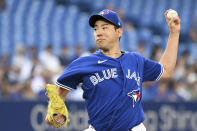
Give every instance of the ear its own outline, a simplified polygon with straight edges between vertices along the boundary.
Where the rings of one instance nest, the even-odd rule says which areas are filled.
[[[121,37],[123,32],[123,29],[121,28],[119,28],[117,29],[119,37]]]

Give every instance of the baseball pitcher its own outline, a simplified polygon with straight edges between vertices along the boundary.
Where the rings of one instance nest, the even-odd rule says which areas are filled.
[[[48,107],[48,113],[46,117],[46,122],[50,125],[57,127],[66,126],[70,119],[69,118],[67,109],[64,103],[67,94],[76,88],[79,83],[83,83],[82,88],[84,92],[83,94],[89,117],[89,128],[84,131],[147,131],[143,123],[145,118],[142,105],[142,83],[146,81],[157,81],[161,79],[165,79],[170,77],[174,69],[176,63],[178,43],[180,31],[180,19],[178,15],[170,18],[166,14],[171,10],[167,10],[164,15],[170,32],[166,48],[159,62],[156,62],[148,59],[136,52],[131,52],[121,51],[119,47],[119,42],[123,33],[123,26],[121,21],[116,12],[106,9],[98,13],[91,16],[89,20],[89,24],[94,30],[94,39],[99,50],[89,56],[81,57],[71,63],[57,80],[56,85],[48,85],[46,87],[50,101]]]

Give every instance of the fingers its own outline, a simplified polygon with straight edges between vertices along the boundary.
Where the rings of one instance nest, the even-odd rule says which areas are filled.
[[[173,14],[176,16],[171,17],[173,16],[169,17],[168,16],[168,12],[172,11],[175,12],[177,12],[172,9],[169,9],[165,11],[164,15],[167,22],[168,23],[174,22],[176,24],[180,24],[180,19],[178,15],[178,13],[175,14],[177,15]]]
[[[66,120],[64,116],[60,114],[58,114],[54,116],[55,121],[59,123],[64,123]]]
[[[171,9],[167,10],[166,10],[164,14],[166,20],[169,20],[169,17],[168,19],[167,14]]]
[[[66,117],[64,115],[60,114],[56,114],[55,116],[54,114],[54,120],[59,123],[64,124],[66,121]],[[50,123],[46,115],[45,119],[45,123],[50,126],[54,124]]]
[[[172,27],[175,26],[180,25],[181,20],[180,19],[178,16],[173,18],[172,18],[168,21],[168,25]]]
[[[176,28],[178,29],[177,30],[181,30],[179,29],[178,28],[179,28],[181,20],[180,19],[177,12],[171,9],[169,9],[165,11],[164,15],[169,28],[169,29]],[[171,14],[168,14],[169,13]]]
[[[173,24],[174,23],[177,25],[181,23],[181,21],[179,17],[175,17],[173,20]]]
[[[45,123],[48,125],[52,125],[48,120],[47,115],[45,118]]]
[[[172,11],[172,9],[169,9],[167,10],[166,11],[164,14],[166,21],[169,26],[174,25],[179,25],[181,21],[177,13],[177,16],[176,16],[169,18],[167,15],[169,11]]]
[[[167,17],[168,12],[173,9],[169,9],[165,11],[164,15],[167,23],[169,23],[171,19]]]

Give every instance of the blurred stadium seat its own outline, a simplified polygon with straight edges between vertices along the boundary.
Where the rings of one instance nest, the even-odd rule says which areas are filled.
[[[52,43],[54,46],[54,52],[57,54],[61,44],[66,43],[70,46],[73,46],[77,43],[81,43],[85,48],[85,50],[94,45],[92,37],[91,31],[87,31],[88,25],[88,20],[90,13],[100,10],[108,6],[118,9],[122,10],[125,16],[129,21],[133,22],[136,27],[140,30],[143,28],[149,28],[152,33],[161,35],[161,37],[165,37],[168,33],[168,29],[163,16],[164,11],[169,8],[175,9],[179,12],[182,19],[182,29],[181,34],[183,43],[188,40],[188,34],[190,26],[194,18],[194,15],[197,9],[195,0],[173,0],[169,1],[163,0],[123,0],[119,1],[113,0],[96,0],[93,2],[90,0],[82,0],[84,1],[76,0],[10,0],[6,0],[6,10],[0,13],[0,24],[1,52],[7,52],[12,53],[14,49],[16,43],[24,43],[25,46],[32,45],[37,45],[39,48],[39,50],[43,50],[47,44]],[[140,39],[141,36],[136,35],[136,39]],[[122,45],[123,48],[127,47],[127,45]],[[137,44],[136,40],[133,44]],[[129,34],[127,31],[125,34]]]

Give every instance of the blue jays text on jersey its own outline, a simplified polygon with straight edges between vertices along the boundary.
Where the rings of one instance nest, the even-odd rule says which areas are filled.
[[[163,72],[163,66],[153,61],[149,60],[145,58],[141,55],[137,53],[132,53],[126,52],[117,59],[106,56],[99,50],[90,56],[82,57],[74,61],[67,67],[63,73],[57,80],[56,85],[65,89],[70,90],[76,89],[76,88],[79,83],[83,83],[82,88],[84,92],[83,95],[87,107],[89,118],[89,123],[98,131],[125,131],[141,123],[145,119],[141,101],[142,93],[142,82],[147,81],[153,81],[157,80],[162,76]]]
[[[98,84],[98,83],[104,81],[102,80],[107,80],[111,78],[115,78],[118,77],[117,70],[117,68],[113,68],[109,69],[100,71],[102,72],[100,77],[99,73],[96,73],[90,77],[90,79],[94,86]],[[136,72],[134,71],[131,76],[130,71],[130,69],[128,69],[128,75],[127,73],[126,78],[131,79],[135,78],[134,79],[136,80],[138,87],[140,84],[140,79],[139,74],[138,72],[138,77],[136,76]]]

